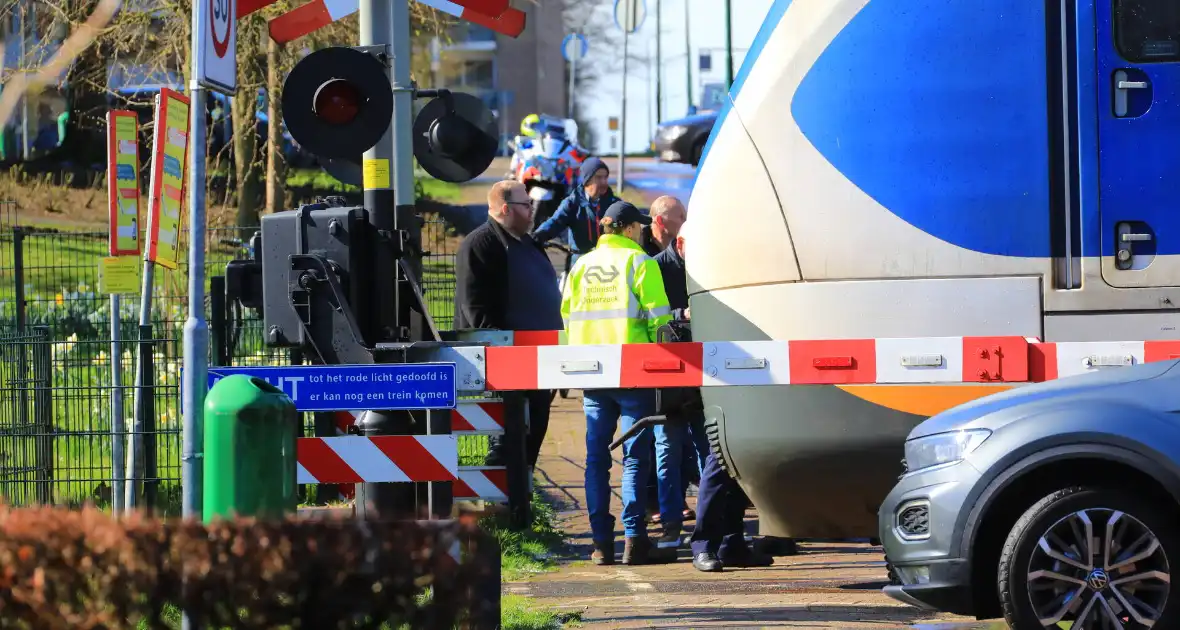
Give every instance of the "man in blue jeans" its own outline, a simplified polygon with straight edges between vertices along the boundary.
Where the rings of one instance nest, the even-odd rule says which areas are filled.
[[[602,234],[593,250],[583,255],[571,270],[563,295],[561,310],[569,345],[608,345],[653,342],[659,327],[671,321],[671,313],[658,264],[641,249],[642,228],[652,220],[628,202],[617,201],[608,208],[599,223]],[[682,508],[680,470],[681,432],[652,427],[628,439],[624,444],[623,507],[625,542],[622,564],[644,564],[674,561],[680,538]],[[610,470],[612,462],[609,446],[617,429],[628,430],[638,419],[656,413],[654,390],[597,389],[584,391],[584,409],[587,421],[585,485],[594,546],[591,559],[597,565],[614,564],[614,518],[610,511]],[[652,440],[658,445],[655,465],[659,476],[661,512],[664,519],[664,536],[655,544],[648,537],[645,519],[645,482],[652,466]]]
[[[684,221],[680,220],[665,249],[653,256],[659,267],[674,319],[679,320],[690,320],[684,254],[685,240],[683,234]],[[685,499],[690,482],[695,480],[700,483],[709,451],[709,446],[705,433],[703,416],[693,414],[682,429],[687,433],[688,442],[683,450],[682,473],[682,491],[681,495],[684,521],[697,517],[688,507]],[[679,201],[672,197],[663,197],[656,201],[669,200],[664,202],[668,207],[682,207]]]

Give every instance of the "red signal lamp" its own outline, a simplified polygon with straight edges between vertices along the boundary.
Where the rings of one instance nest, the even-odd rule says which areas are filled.
[[[326,122],[333,125],[345,125],[351,123],[356,117],[360,110],[362,97],[356,87],[344,80],[335,79],[325,83],[316,91],[313,108],[317,117]]]

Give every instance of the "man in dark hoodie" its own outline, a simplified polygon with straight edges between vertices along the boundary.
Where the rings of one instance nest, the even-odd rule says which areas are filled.
[[[608,182],[609,170],[600,158],[590,156],[580,167],[579,184],[560,205],[554,214],[532,233],[532,239],[541,244],[561,236],[568,230],[572,235],[571,250],[575,258],[592,250],[595,246],[601,233],[600,221],[609,207],[618,200],[610,189]]]

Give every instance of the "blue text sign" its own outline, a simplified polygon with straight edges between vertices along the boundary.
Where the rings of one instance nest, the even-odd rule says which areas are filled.
[[[364,410],[453,409],[456,405],[456,367],[454,363],[411,363],[397,364],[310,366],[208,367],[208,384],[210,388],[222,378],[237,374],[260,378],[280,389],[291,398],[298,410],[304,412],[318,412]]]

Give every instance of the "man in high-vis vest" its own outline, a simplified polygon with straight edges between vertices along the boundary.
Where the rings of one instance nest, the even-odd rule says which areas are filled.
[[[626,201],[617,201],[609,207],[600,222],[603,233],[594,249],[580,258],[570,272],[561,307],[569,345],[649,343],[656,341],[658,328],[671,321],[671,311],[659,267],[641,248],[642,229],[652,220]],[[624,443],[623,516],[625,538],[622,564],[662,563],[675,561],[682,523],[681,471],[682,426],[656,426],[641,432]],[[655,391],[648,389],[601,389],[584,391],[584,410],[587,418],[585,484],[588,510],[594,542],[592,561],[599,565],[614,564],[614,516],[610,514],[610,469],[612,462],[609,445],[621,420],[623,432],[643,417],[656,413]],[[646,481],[649,475],[653,438],[655,443],[660,510],[664,534],[655,544],[648,538],[645,521]]]

